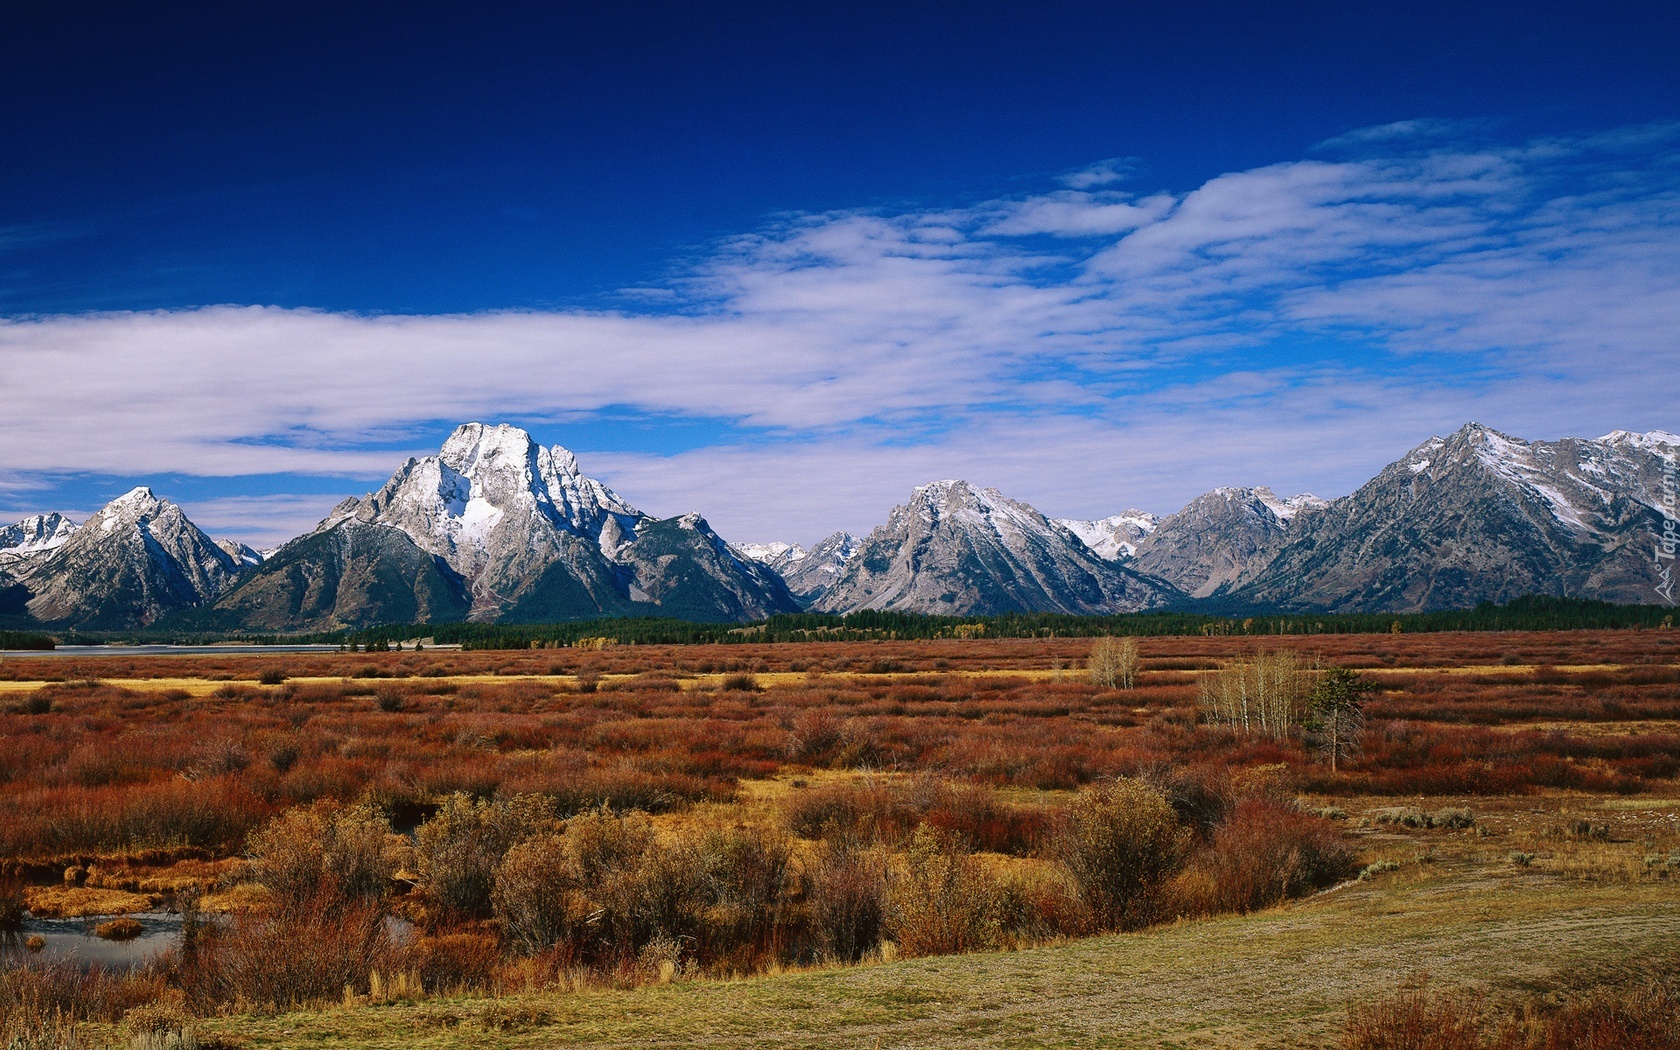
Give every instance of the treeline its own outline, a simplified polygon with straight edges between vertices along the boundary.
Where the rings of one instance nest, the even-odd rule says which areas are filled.
[[[257,635],[211,632],[68,632],[57,637],[62,645],[111,643],[201,645],[233,640],[246,644],[379,644],[421,638],[465,648],[494,650],[601,645],[657,645],[948,639],[1069,638],[1111,636],[1239,636],[1661,628],[1673,626],[1674,608],[1660,605],[1629,605],[1567,597],[1524,596],[1502,605],[1486,602],[1471,609],[1409,614],[1291,612],[1215,613],[1173,610],[1102,616],[1032,613],[958,617],[872,610],[837,615],[809,613],[780,615],[748,624],[700,622],[668,618],[606,618],[543,624],[468,623],[398,624],[291,635]],[[0,631],[0,648],[51,648],[55,639],[33,632]]]
[[[0,650],[51,650],[55,648],[55,641],[52,637],[38,633],[0,630]]]
[[[518,649],[607,644],[704,644],[1043,637],[1291,635],[1658,628],[1673,625],[1673,609],[1660,605],[1626,605],[1572,598],[1526,596],[1502,605],[1486,602],[1472,609],[1412,614],[1266,614],[1226,616],[1174,611],[1102,616],[1080,616],[1050,613],[962,617],[868,610],[843,615],[807,614],[780,615],[746,625],[707,623],[658,618],[614,618],[552,624],[483,624],[396,625],[312,637],[308,640],[374,642],[423,637],[469,649]]]

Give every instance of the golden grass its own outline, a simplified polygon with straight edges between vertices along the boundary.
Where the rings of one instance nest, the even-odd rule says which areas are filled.
[[[1004,953],[920,959],[842,969],[790,972],[748,980],[691,980],[631,989],[531,991],[494,998],[450,998],[265,1017],[237,1016],[204,1021],[200,1034],[233,1036],[249,1047],[331,1046],[415,1050],[457,1046],[730,1047],[1305,1047],[1332,1044],[1350,1003],[1374,998],[1427,974],[1432,984],[1504,1003],[1586,973],[1645,965],[1658,946],[1680,942],[1680,893],[1667,881],[1582,881],[1563,871],[1510,865],[1504,853],[1517,835],[1535,834],[1592,798],[1496,800],[1483,806],[1495,831],[1367,832],[1367,856],[1394,855],[1401,868],[1268,912],[1178,923],[1148,931]],[[1582,863],[1609,846],[1565,842],[1555,848]]]
[[[116,915],[150,910],[157,905],[158,899],[152,896],[114,889],[67,886],[27,886],[23,892],[26,907],[36,916],[44,918],[72,918],[102,915]]]

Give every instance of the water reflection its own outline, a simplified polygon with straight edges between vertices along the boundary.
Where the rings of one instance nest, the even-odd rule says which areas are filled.
[[[25,960],[97,965],[110,970],[125,971],[137,969],[155,960],[167,950],[178,945],[182,928],[182,918],[178,913],[148,912],[127,916],[140,922],[143,930],[138,937],[125,941],[109,941],[95,936],[94,927],[112,917],[104,916],[66,919],[26,918],[20,931],[0,934],[0,952],[10,964]],[[40,952],[28,952],[27,943],[34,936],[40,936],[46,944]]]

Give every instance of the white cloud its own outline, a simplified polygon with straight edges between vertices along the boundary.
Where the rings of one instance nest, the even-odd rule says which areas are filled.
[[[1185,194],[1130,195],[1103,188],[1127,175],[1112,161],[1062,179],[1063,189],[943,211],[798,215],[721,244],[669,288],[629,290],[638,310],[381,317],[255,306],[0,320],[0,487],[21,503],[23,487],[64,472],[383,476],[442,421],[503,418],[576,420],[614,411],[722,422],[714,444],[670,456],[618,452],[610,429],[585,444],[585,463],[653,512],[701,509],[730,537],[812,539],[832,525],[862,529],[917,482],[967,474],[1064,515],[1107,513],[1131,504],[1169,511],[1205,487],[1238,482],[1342,492],[1423,437],[1475,418],[1534,437],[1672,425],[1680,320],[1680,131],[1656,126],[1498,146],[1428,122],[1343,137],[1310,159],[1222,175]],[[314,524],[331,498],[229,499],[202,509],[223,531],[262,541]]]
[[[1073,190],[1086,190],[1119,182],[1125,181],[1134,175],[1138,166],[1135,160],[1128,158],[1110,158],[1060,176],[1060,181]]]

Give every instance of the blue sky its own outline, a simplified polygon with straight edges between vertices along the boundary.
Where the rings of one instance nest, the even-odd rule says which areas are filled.
[[[152,483],[213,532],[267,545],[310,527],[341,495],[364,491],[467,418],[524,423],[651,513],[701,510],[732,540],[814,539],[832,528],[867,529],[918,482],[963,475],[1062,516],[1099,516],[1135,506],[1165,513],[1219,483],[1341,494],[1422,439],[1474,418],[1528,438],[1680,427],[1680,6],[1665,4],[896,4],[888,5],[354,5],[47,5],[8,14],[0,40],[0,415],[0,513],[61,509],[79,517],[134,483]]]

